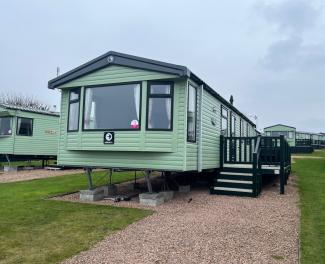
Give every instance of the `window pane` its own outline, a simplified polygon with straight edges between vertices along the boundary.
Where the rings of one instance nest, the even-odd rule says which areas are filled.
[[[170,94],[171,90],[171,86],[168,84],[151,84],[150,87],[150,93],[153,94]]]
[[[234,115],[231,115],[232,124],[231,129],[232,136],[236,136],[236,119]]]
[[[0,135],[11,135],[12,133],[12,121],[11,123],[12,118],[10,117],[0,117]]]
[[[226,109],[222,108],[222,116],[226,117],[227,119],[228,115],[228,111]]]
[[[140,118],[140,84],[129,84],[125,85],[121,85],[87,88],[85,96],[84,123],[84,129],[138,129],[140,126],[139,122]]]
[[[71,103],[70,105],[69,112],[68,129],[70,131],[78,130],[79,116],[79,102],[75,102],[77,103]]]
[[[70,101],[75,100],[79,100],[80,89],[77,90],[73,91],[75,90],[70,91]]]
[[[221,134],[225,136],[227,136],[227,123],[228,123],[226,118],[222,117],[221,128]]]
[[[188,141],[195,141],[196,137],[196,90],[193,86],[189,86],[188,95],[188,103],[187,122],[187,137]]]
[[[149,98],[148,119],[148,128],[151,129],[171,129],[171,98]]]
[[[17,135],[26,136],[32,136],[32,119],[26,118],[18,118],[17,127]]]

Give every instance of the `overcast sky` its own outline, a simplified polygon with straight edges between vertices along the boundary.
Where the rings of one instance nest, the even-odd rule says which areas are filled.
[[[61,74],[110,50],[184,65],[205,81],[226,99],[233,95],[235,105],[245,114],[258,117],[258,129],[277,123],[284,123],[308,131],[325,131],[325,13],[323,1],[303,0],[276,0],[269,1],[257,0],[181,1],[169,0],[155,1],[149,0],[107,1],[49,1],[18,1],[0,1],[0,92],[13,92],[19,94],[33,95],[51,105],[59,105],[59,92],[47,89],[47,81],[56,76],[56,67],[60,66]]]

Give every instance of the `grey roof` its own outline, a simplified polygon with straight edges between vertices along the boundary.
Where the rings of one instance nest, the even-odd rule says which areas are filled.
[[[276,125],[269,126],[264,128],[264,130],[270,128],[277,126],[282,126],[290,128],[297,129],[294,127],[282,124],[274,124]]]
[[[187,68],[187,67],[179,65],[164,62],[140,57],[121,53],[113,51],[110,51],[82,65],[59,76],[53,79],[48,82],[48,88],[54,89],[62,85],[80,77],[95,71],[101,69],[110,65],[116,65],[136,68],[164,73],[171,74],[181,77],[187,77],[191,79],[200,85],[203,85],[205,89],[218,99],[229,108],[231,109],[248,122],[255,127],[254,123],[213,89],[201,79]]]
[[[36,109],[29,107],[25,107],[13,105],[10,104],[0,103],[0,107],[11,110],[17,110],[22,111],[35,113],[40,114],[56,116],[60,116],[60,113],[58,112],[50,111],[46,110]]]

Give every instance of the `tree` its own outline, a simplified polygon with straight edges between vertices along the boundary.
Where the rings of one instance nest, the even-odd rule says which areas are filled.
[[[48,111],[52,108],[49,105],[36,98],[33,96],[20,95],[9,93],[4,93],[0,94],[0,103],[14,106],[27,108],[37,110],[41,110]]]

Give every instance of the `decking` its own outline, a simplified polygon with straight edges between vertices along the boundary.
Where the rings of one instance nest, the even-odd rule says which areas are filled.
[[[262,175],[280,175],[280,194],[284,194],[287,180],[291,170],[291,154],[289,145],[284,136],[274,137],[265,137],[261,136],[253,137],[227,137],[221,136],[220,141],[220,171],[216,176],[210,190],[212,194],[234,195],[256,197],[260,194],[262,187]]]

